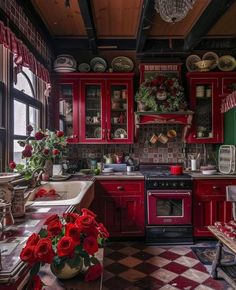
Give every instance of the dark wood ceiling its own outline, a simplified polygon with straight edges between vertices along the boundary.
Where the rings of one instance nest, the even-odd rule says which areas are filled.
[[[186,17],[182,21],[172,24],[163,21],[154,8],[154,0],[73,0],[67,1],[71,5],[67,8],[64,0],[31,0],[33,7],[43,21],[53,40],[56,50],[66,50],[67,45],[75,49],[90,50],[97,54],[99,50],[106,49],[118,49],[135,50],[138,55],[161,54],[173,54],[188,53],[197,49],[201,49],[205,44],[205,49],[224,49],[229,50],[234,49],[235,45],[236,27],[235,23],[236,11],[236,1],[232,0],[196,0],[195,4]]]

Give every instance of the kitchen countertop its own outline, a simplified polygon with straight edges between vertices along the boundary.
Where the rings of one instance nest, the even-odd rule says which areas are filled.
[[[228,174],[223,174],[219,172],[218,172],[214,174],[202,174],[201,171],[197,172],[186,171],[186,173],[191,175],[193,178],[194,179],[235,179],[236,177],[236,175]]]
[[[119,172],[105,173],[101,173],[98,175],[87,175],[75,174],[68,180],[103,180],[107,179],[124,180],[136,180],[144,179],[144,175],[139,171],[133,171],[131,172]]]

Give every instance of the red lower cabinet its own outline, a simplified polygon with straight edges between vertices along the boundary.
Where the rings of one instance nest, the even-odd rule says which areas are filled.
[[[99,220],[104,223],[107,228],[109,232],[111,237],[121,237],[144,236],[144,180],[135,180],[130,181],[126,180],[115,181],[109,180],[100,180],[96,181],[95,190],[95,198],[92,205],[93,210],[97,213]]]
[[[219,180],[214,179],[210,179],[206,180],[195,180],[194,183],[193,214],[194,237],[211,237],[212,235],[207,228],[207,226],[212,225],[217,221],[227,222],[232,219],[232,203],[226,201],[226,186],[235,183],[230,179]]]

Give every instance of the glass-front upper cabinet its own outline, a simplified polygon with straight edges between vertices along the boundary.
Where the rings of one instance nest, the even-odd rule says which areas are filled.
[[[102,74],[89,74],[86,80],[85,77],[79,81],[80,92],[80,108],[79,121],[80,127],[79,142],[84,143],[133,143],[133,105],[132,101],[133,83],[132,84],[133,74],[127,74],[106,73]]]
[[[65,136],[67,136],[69,141],[73,142],[74,139],[77,139],[77,135],[75,130],[78,125],[77,123],[74,124],[74,106],[75,88],[76,85],[73,83],[60,83],[58,87],[59,89],[59,94],[60,98],[59,101],[59,129],[63,131],[64,131]]]
[[[129,116],[128,112],[130,104],[130,100],[128,98],[128,83],[124,83],[117,81],[109,81],[108,86],[109,90],[108,107],[110,109],[107,116],[108,120],[107,128],[108,132],[108,140],[115,140],[124,141],[128,139],[129,133],[129,129],[132,129],[128,127],[129,121]]]
[[[191,108],[194,112],[193,123],[190,133],[187,140],[190,143],[223,143],[223,117],[220,111],[221,101],[219,94],[219,80],[215,77],[208,77],[204,76],[204,73],[187,73],[189,87],[190,99],[191,97],[190,104]]]

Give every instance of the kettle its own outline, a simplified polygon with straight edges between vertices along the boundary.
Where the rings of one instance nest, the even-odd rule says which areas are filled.
[[[108,154],[103,156],[105,160],[105,163],[108,164],[112,164],[113,163],[113,159],[111,154]]]

